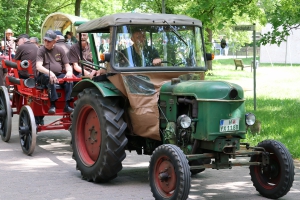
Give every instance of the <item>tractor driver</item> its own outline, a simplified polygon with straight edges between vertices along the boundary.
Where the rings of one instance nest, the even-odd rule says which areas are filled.
[[[132,34],[131,39],[133,43],[133,45],[121,51],[121,54],[125,55],[124,56],[120,56],[120,65],[123,66],[129,63],[135,67],[154,66],[160,66],[162,61],[161,60],[159,56],[158,52],[154,47],[150,46],[147,45],[146,40],[146,35],[144,31],[140,30],[134,30]],[[133,56],[128,56],[131,54]]]
[[[48,111],[49,114],[55,114],[56,112],[55,102],[57,101],[58,97],[55,86],[55,83],[58,83],[58,78],[73,78],[73,73],[72,68],[69,64],[69,60],[64,50],[60,47],[56,45],[55,46],[57,34],[52,30],[48,30],[45,35],[43,39],[44,39],[44,46],[38,49],[37,57],[36,62],[36,68],[40,73],[37,79],[38,83],[45,85],[47,85],[50,90],[49,95],[51,103],[50,108]],[[70,97],[73,85],[73,82],[64,82],[63,87],[65,91],[65,103],[64,112],[70,113],[74,110],[69,105],[70,101]],[[62,71],[65,66],[66,74]]]

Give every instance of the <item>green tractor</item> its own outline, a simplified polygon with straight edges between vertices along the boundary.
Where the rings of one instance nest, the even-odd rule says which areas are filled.
[[[266,140],[253,147],[240,141],[246,137],[246,127],[255,124],[255,115],[245,111],[245,102],[243,90],[239,85],[222,81],[204,81],[204,75],[208,61],[213,59],[213,55],[205,52],[202,22],[183,15],[123,13],[110,15],[81,24],[77,29],[78,33],[89,33],[89,40],[93,58],[93,63],[82,60],[82,66],[97,69],[106,69],[105,74],[97,76],[92,79],[84,79],[76,84],[71,95],[78,97],[74,104],[74,111],[71,116],[72,122],[70,129],[72,136],[73,157],[76,162],[76,167],[86,181],[106,182],[116,178],[118,173],[122,170],[122,162],[126,156],[125,151],[135,151],[140,155],[151,155],[149,167],[149,178],[151,190],[155,199],[188,199],[191,183],[191,174],[198,174],[207,168],[218,169],[230,169],[234,166],[249,166],[251,179],[255,188],[262,196],[274,199],[284,196],[291,189],[294,179],[294,165],[292,157],[284,145],[274,140]],[[233,161],[238,157],[250,157],[248,162]],[[139,33],[136,37],[144,42],[135,40],[135,33]]]

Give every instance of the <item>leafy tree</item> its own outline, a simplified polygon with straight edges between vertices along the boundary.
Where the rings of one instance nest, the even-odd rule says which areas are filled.
[[[162,0],[153,0],[149,1],[145,0],[144,1],[138,0],[122,0],[123,6],[125,10],[135,12],[155,13],[162,13]],[[182,13],[186,6],[186,1],[182,0],[164,0],[165,4],[165,13],[170,14],[178,14]]]
[[[23,33],[27,33],[33,36],[39,36],[40,34],[41,26],[43,22],[47,15],[51,13],[56,12],[60,10],[65,7],[72,5],[74,6],[74,2],[70,0],[65,0],[61,1],[55,0],[50,1],[38,0],[30,0],[26,1],[20,0],[2,0],[0,3],[2,10],[0,10],[0,29],[2,38],[6,29],[9,28],[13,30],[15,34],[15,36]]]
[[[76,0],[75,3],[75,16],[80,16],[81,1],[82,0]]]
[[[273,30],[269,32],[264,34],[260,42],[264,45],[268,43],[281,45],[279,44],[283,41],[286,41],[286,37],[290,35],[294,29],[299,29],[300,25],[300,19],[299,15],[300,11],[300,0],[262,0],[260,5],[265,11],[266,16],[267,20],[272,26]]]

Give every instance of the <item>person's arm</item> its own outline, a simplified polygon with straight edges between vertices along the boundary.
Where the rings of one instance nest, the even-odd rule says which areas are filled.
[[[65,77],[68,78],[72,78],[73,76],[73,72],[72,68],[69,63],[67,63],[64,65],[66,70],[66,74]]]
[[[1,42],[1,49],[4,50],[5,46],[3,39]]]
[[[57,78],[55,74],[51,71],[43,66],[44,59],[44,55],[45,53],[44,49],[39,49],[37,53],[36,64],[36,70],[44,74],[49,75],[50,83],[55,83],[57,82]]]
[[[162,61],[160,58],[157,58],[153,59],[153,66],[160,66]]]
[[[153,46],[152,50],[153,60],[152,62],[153,66],[160,66],[162,61],[159,56],[158,52]]]
[[[73,66],[74,70],[80,73],[82,73],[82,69],[81,68],[76,61],[75,63],[74,61]],[[84,69],[84,73],[83,76],[89,76],[90,74],[90,72]]]
[[[21,54],[22,50],[21,52],[22,48],[23,47],[19,46],[16,52],[14,59],[17,60],[21,60],[21,58],[22,52]]]
[[[55,83],[58,82],[56,75],[51,71],[43,66],[43,62],[41,61],[37,61],[36,63],[36,67],[37,71],[38,71],[44,74],[49,74],[50,81],[51,83]]]

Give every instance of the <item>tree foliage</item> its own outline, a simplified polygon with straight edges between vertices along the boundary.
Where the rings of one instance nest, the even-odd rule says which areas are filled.
[[[125,0],[62,0],[2,0],[0,3],[2,9],[0,11],[0,36],[3,37],[4,32],[7,28],[11,28],[16,34],[27,33],[33,36],[39,36],[42,23],[46,16],[54,12],[62,12],[91,19],[97,18],[105,15],[120,12],[138,12],[161,13],[163,9],[162,2],[165,2],[165,13],[172,14],[183,14],[202,20],[206,33],[206,41],[212,41],[212,38],[216,38],[220,35],[225,35],[229,39],[231,38],[236,43],[242,44],[248,42],[249,34],[242,32],[233,32],[231,27],[235,25],[256,23],[264,26],[267,22],[272,24],[274,31],[264,34],[261,42],[262,44],[275,43],[279,44],[286,39],[286,36],[290,35],[293,30],[299,28],[300,24],[299,14],[300,8],[300,0],[212,0],[208,1],[204,0]]]
[[[48,14],[59,11],[65,7],[72,5],[74,8],[74,2],[71,0],[59,0],[61,1],[55,0],[50,1],[40,0],[29,0],[25,1],[21,0],[2,0],[0,3],[2,10],[0,10],[0,34],[3,38],[5,30],[9,28],[13,30],[15,35],[18,35],[23,33],[27,33],[31,36],[38,36],[39,38],[42,23]]]
[[[286,37],[290,35],[294,29],[299,29],[300,25],[300,0],[261,0],[261,7],[264,8],[267,21],[272,25],[273,30],[264,34],[260,42],[264,45],[268,43],[281,45],[279,44],[283,41],[286,41]]]

